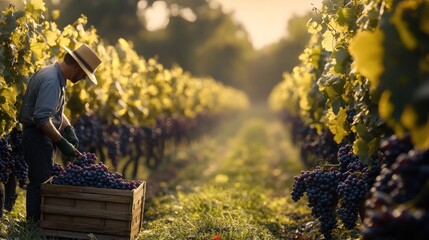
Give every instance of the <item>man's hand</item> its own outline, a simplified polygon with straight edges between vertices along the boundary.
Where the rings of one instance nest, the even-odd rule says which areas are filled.
[[[75,132],[74,128],[70,125],[69,125],[64,128],[65,137],[67,140],[69,142],[75,146],[77,148],[79,145],[79,141],[75,133]]]
[[[61,140],[55,143],[56,145],[64,155],[72,157],[76,157],[82,154],[70,143],[64,138],[61,139]]]

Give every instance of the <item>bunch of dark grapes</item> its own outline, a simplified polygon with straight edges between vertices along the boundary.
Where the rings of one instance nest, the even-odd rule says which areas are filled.
[[[81,167],[89,166],[96,163],[97,159],[95,153],[81,153],[83,154],[76,158],[75,159],[73,162],[73,164]]]
[[[357,220],[363,206],[366,195],[371,187],[380,170],[379,158],[374,155],[369,161],[369,165],[363,164],[356,155],[353,154],[351,145],[347,145],[340,148],[337,154],[339,163],[338,167],[334,166],[327,169],[327,167],[321,168],[319,165],[314,171],[302,171],[300,176],[295,176],[293,188],[291,194],[293,200],[298,201],[306,191],[309,205],[312,209],[312,215],[320,220],[322,234],[328,239],[332,238],[332,230],[336,227],[337,223],[336,217],[338,216],[346,228],[353,229],[356,225]]]
[[[13,159],[11,167],[12,171],[12,175],[17,178],[20,187],[24,189],[26,189],[26,187],[28,183],[28,165],[24,158],[24,154],[22,144],[22,138],[23,132],[19,130],[16,127],[10,132],[9,137],[9,141],[11,145],[12,151],[12,157]]]
[[[131,190],[136,188],[142,183],[138,181],[128,181],[123,179],[120,173],[109,171],[107,166],[103,162],[96,163],[97,159],[94,153],[83,153],[82,156],[67,164],[65,169],[55,163],[53,166],[53,175],[52,184],[79,186],[116,189]]]
[[[76,134],[80,142],[79,147],[79,151],[87,151],[93,148],[101,143],[102,139],[101,134],[102,136],[102,130],[100,121],[95,115],[91,114],[84,114],[78,119],[77,119],[73,126],[76,132]]]
[[[352,109],[348,109],[346,112],[347,116],[346,121],[351,124],[352,122],[353,124],[354,118],[356,115],[356,109],[354,108],[350,108]]]
[[[10,173],[11,173],[12,161],[12,149],[11,147],[5,138],[0,138],[0,181],[4,183],[8,181]]]
[[[19,185],[22,189],[26,189],[26,188],[28,184],[28,165],[26,161],[25,160],[23,155],[16,155],[14,158],[13,163],[12,170],[14,177],[16,177],[18,181]]]
[[[294,201],[298,201],[306,191],[309,205],[312,209],[311,215],[319,219],[321,225],[320,229],[323,235],[328,239],[332,238],[332,230],[336,228],[337,222],[335,211],[338,201],[337,186],[345,176],[340,171],[323,171],[321,167],[317,166],[315,170],[302,172],[300,176],[295,177],[295,180],[291,194]]]
[[[389,162],[377,178],[373,187],[370,192],[370,197],[366,203],[367,209],[363,231],[363,240],[388,239],[429,239],[429,149],[422,151],[418,151],[412,150],[401,154],[396,158],[394,162]]]
[[[315,129],[309,129],[306,137],[303,143],[302,147],[306,154],[310,153],[319,159],[323,159],[324,162],[333,164],[337,163],[337,154],[339,146],[335,141],[332,133],[329,129],[325,129],[322,133],[322,135],[318,135]],[[309,165],[306,162],[304,163]]]
[[[409,153],[407,152],[414,148],[413,147],[410,136],[408,135],[402,138],[398,138],[396,135],[392,135],[392,136],[386,139],[383,139],[380,145],[380,149],[384,156],[384,160],[383,162],[387,165],[385,166],[389,167],[395,162],[397,157],[401,154],[404,153]]]
[[[357,220],[359,212],[361,208],[367,192],[367,184],[363,178],[353,174],[349,174],[346,179],[338,185],[337,190],[339,194],[342,199],[337,210],[339,217],[347,229],[353,229],[356,225]]]
[[[382,159],[381,154],[376,152],[370,157],[368,165],[363,170],[363,177],[366,182],[369,189],[368,188],[368,192],[374,184],[377,177],[380,173],[382,169]]]
[[[134,130],[135,129],[130,126],[125,124],[121,124],[120,126],[119,137],[119,149],[122,156],[124,156],[130,153],[130,142],[134,141],[133,140],[133,136]]]
[[[64,168],[61,164],[55,163],[54,163],[52,167],[52,175],[54,176],[58,176],[65,173],[65,169]]]
[[[120,138],[119,129],[117,125],[113,124],[109,124],[105,129],[103,132],[104,143],[107,149],[107,153],[114,167],[117,168],[118,163],[117,160],[117,156],[119,155],[120,151]]]
[[[358,156],[353,153],[351,145],[345,145],[339,149],[338,155],[339,167],[340,171],[346,174],[347,178],[339,184],[337,190],[341,199],[337,212],[346,229],[352,229],[356,226],[357,218],[364,206],[364,201],[376,178],[379,174],[381,169],[379,154],[374,154],[369,160],[369,165],[365,164],[360,161]]]
[[[337,155],[337,158],[340,165],[339,168],[341,172],[346,172],[350,163],[355,163],[359,162],[359,160],[357,156],[352,152],[352,146],[350,145],[346,145],[344,146],[339,148]]]

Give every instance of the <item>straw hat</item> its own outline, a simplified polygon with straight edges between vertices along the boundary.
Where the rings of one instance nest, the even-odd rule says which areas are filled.
[[[63,45],[64,48],[76,61],[92,82],[97,85],[97,80],[94,74],[94,73],[97,68],[102,62],[100,58],[88,45],[84,44],[81,45],[81,46],[73,51],[72,51]]]

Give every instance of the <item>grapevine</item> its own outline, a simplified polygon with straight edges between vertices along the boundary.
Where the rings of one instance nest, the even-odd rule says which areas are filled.
[[[285,73],[283,81],[274,88],[269,99],[271,108],[292,119],[292,126],[299,126],[294,131],[301,135],[295,143],[307,150],[315,133],[320,137],[329,129],[339,147],[338,165],[329,169],[323,167],[316,171],[348,173],[347,177],[341,180],[337,187],[338,199],[337,213],[346,228],[355,228],[358,211],[366,212],[364,224],[364,239],[405,238],[410,239],[427,238],[427,232],[418,229],[427,229],[427,209],[421,200],[426,198],[427,192],[426,180],[429,175],[424,169],[423,159],[427,159],[426,152],[429,146],[428,135],[428,127],[427,91],[429,72],[427,67],[428,43],[428,31],[424,26],[428,25],[429,21],[425,14],[429,8],[428,2],[423,0],[401,1],[324,1],[322,8],[314,10],[321,16],[321,21],[309,20],[308,29],[313,37],[300,57],[301,62],[291,73]],[[292,196],[295,201],[305,192],[309,190],[304,181],[306,174],[296,177]],[[324,164],[333,161],[326,156],[320,161]],[[321,229],[327,239],[332,236],[325,229]],[[361,202],[371,195],[368,201],[362,206]],[[332,193],[325,189],[317,194]]]

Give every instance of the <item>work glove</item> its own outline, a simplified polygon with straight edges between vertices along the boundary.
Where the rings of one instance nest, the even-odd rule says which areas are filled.
[[[81,155],[79,151],[69,142],[64,138],[63,138],[54,144],[56,144],[56,145],[64,155],[71,157],[76,157],[80,155]]]
[[[64,128],[65,137],[67,140],[69,142],[77,148],[79,145],[79,141],[75,133],[75,132],[74,128],[70,125],[69,125]]]

